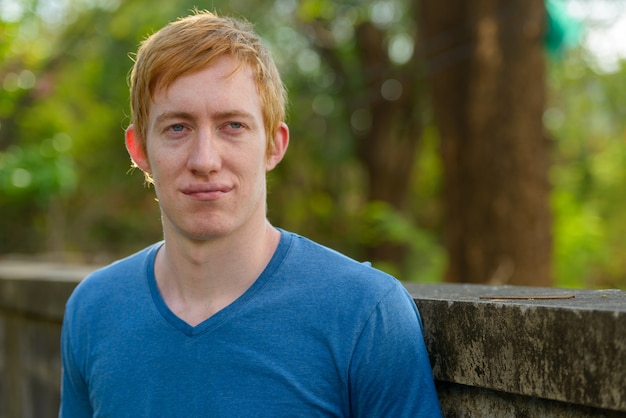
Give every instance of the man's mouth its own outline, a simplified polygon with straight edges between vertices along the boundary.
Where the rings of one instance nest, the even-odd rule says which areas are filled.
[[[218,199],[233,190],[233,186],[228,186],[223,184],[213,183],[207,184],[196,184],[185,187],[182,191],[185,195],[198,200],[214,200]]]

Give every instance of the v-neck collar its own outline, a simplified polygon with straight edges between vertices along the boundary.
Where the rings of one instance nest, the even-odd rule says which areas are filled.
[[[157,253],[162,247],[164,243],[163,241],[153,246],[148,253],[146,260],[146,276],[153,303],[158,313],[165,321],[170,326],[189,337],[196,337],[215,329],[241,310],[241,308],[251,301],[257,294],[262,289],[267,285],[282,262],[292,242],[293,236],[285,231],[278,229],[281,234],[280,242],[270,261],[264,270],[254,283],[243,294],[230,304],[195,326],[192,326],[176,315],[166,304],[157,286],[154,266]]]

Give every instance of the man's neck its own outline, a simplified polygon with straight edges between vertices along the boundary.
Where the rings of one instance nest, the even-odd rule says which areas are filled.
[[[269,262],[277,247],[280,240],[280,232],[265,221],[256,234],[235,233],[228,237],[200,242],[187,239],[178,235],[172,236],[166,235],[165,244],[158,254],[155,263],[155,274],[158,287],[165,302],[174,313],[189,324],[195,326],[230,304],[245,292],[261,274]]]

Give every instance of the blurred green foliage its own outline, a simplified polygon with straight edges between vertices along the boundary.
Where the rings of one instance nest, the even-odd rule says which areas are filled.
[[[129,172],[130,162],[123,145],[123,131],[129,120],[127,77],[132,55],[143,38],[170,21],[189,12],[197,2],[184,0],[155,3],[149,0],[102,1],[94,0],[55,1],[26,0],[4,3],[0,17],[0,253],[68,252],[78,254],[82,260],[103,262],[125,255],[161,238],[159,215],[152,190],[143,186],[143,175]],[[406,29],[412,25],[400,0],[335,2],[330,0],[212,1],[211,10],[251,20],[274,53],[290,93],[289,117],[292,139],[287,157],[269,177],[269,218],[277,225],[300,233],[361,259],[366,245],[383,241],[406,244],[408,251],[403,265],[376,264],[406,280],[439,281],[447,261],[442,242],[442,217],[439,199],[442,187],[437,130],[427,123],[411,176],[411,198],[407,212],[400,212],[383,202],[365,200],[366,176],[356,153],[349,113],[338,86],[355,80],[340,80],[313,47],[306,23],[324,17],[334,22],[332,28],[348,67],[355,52],[352,29],[359,20],[376,18],[381,25],[390,25],[390,55],[402,62],[402,47],[413,42]],[[626,134],[625,123],[626,65],[614,74],[598,74],[584,50],[576,50],[551,63],[548,79],[551,93],[545,121],[554,143],[553,194],[556,285],[570,287],[626,287],[626,255],[622,238],[626,232],[626,194],[622,190],[626,182]]]
[[[626,95],[626,61],[622,63],[617,72],[603,73],[594,58],[586,51],[579,49],[567,55],[564,61],[552,63],[549,80],[551,96],[545,115],[545,123],[554,140],[554,165],[552,169],[555,254],[555,274],[557,285],[565,287],[626,287],[626,261],[623,242],[626,231],[626,213],[623,209],[626,205]]]

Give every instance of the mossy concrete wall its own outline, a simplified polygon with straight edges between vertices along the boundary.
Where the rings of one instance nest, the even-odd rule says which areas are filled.
[[[580,417],[626,416],[626,293],[620,290],[572,290],[501,286],[457,285],[439,285],[431,286],[407,284],[422,314],[426,340],[443,407],[447,416]]]
[[[428,347],[444,415],[450,417],[626,417],[626,293],[619,290],[599,291],[465,285],[422,285],[407,283],[406,287],[414,297],[421,313]],[[0,418],[56,417],[59,401],[60,362],[59,355],[59,338],[65,302],[75,286],[94,267],[0,261]]]

